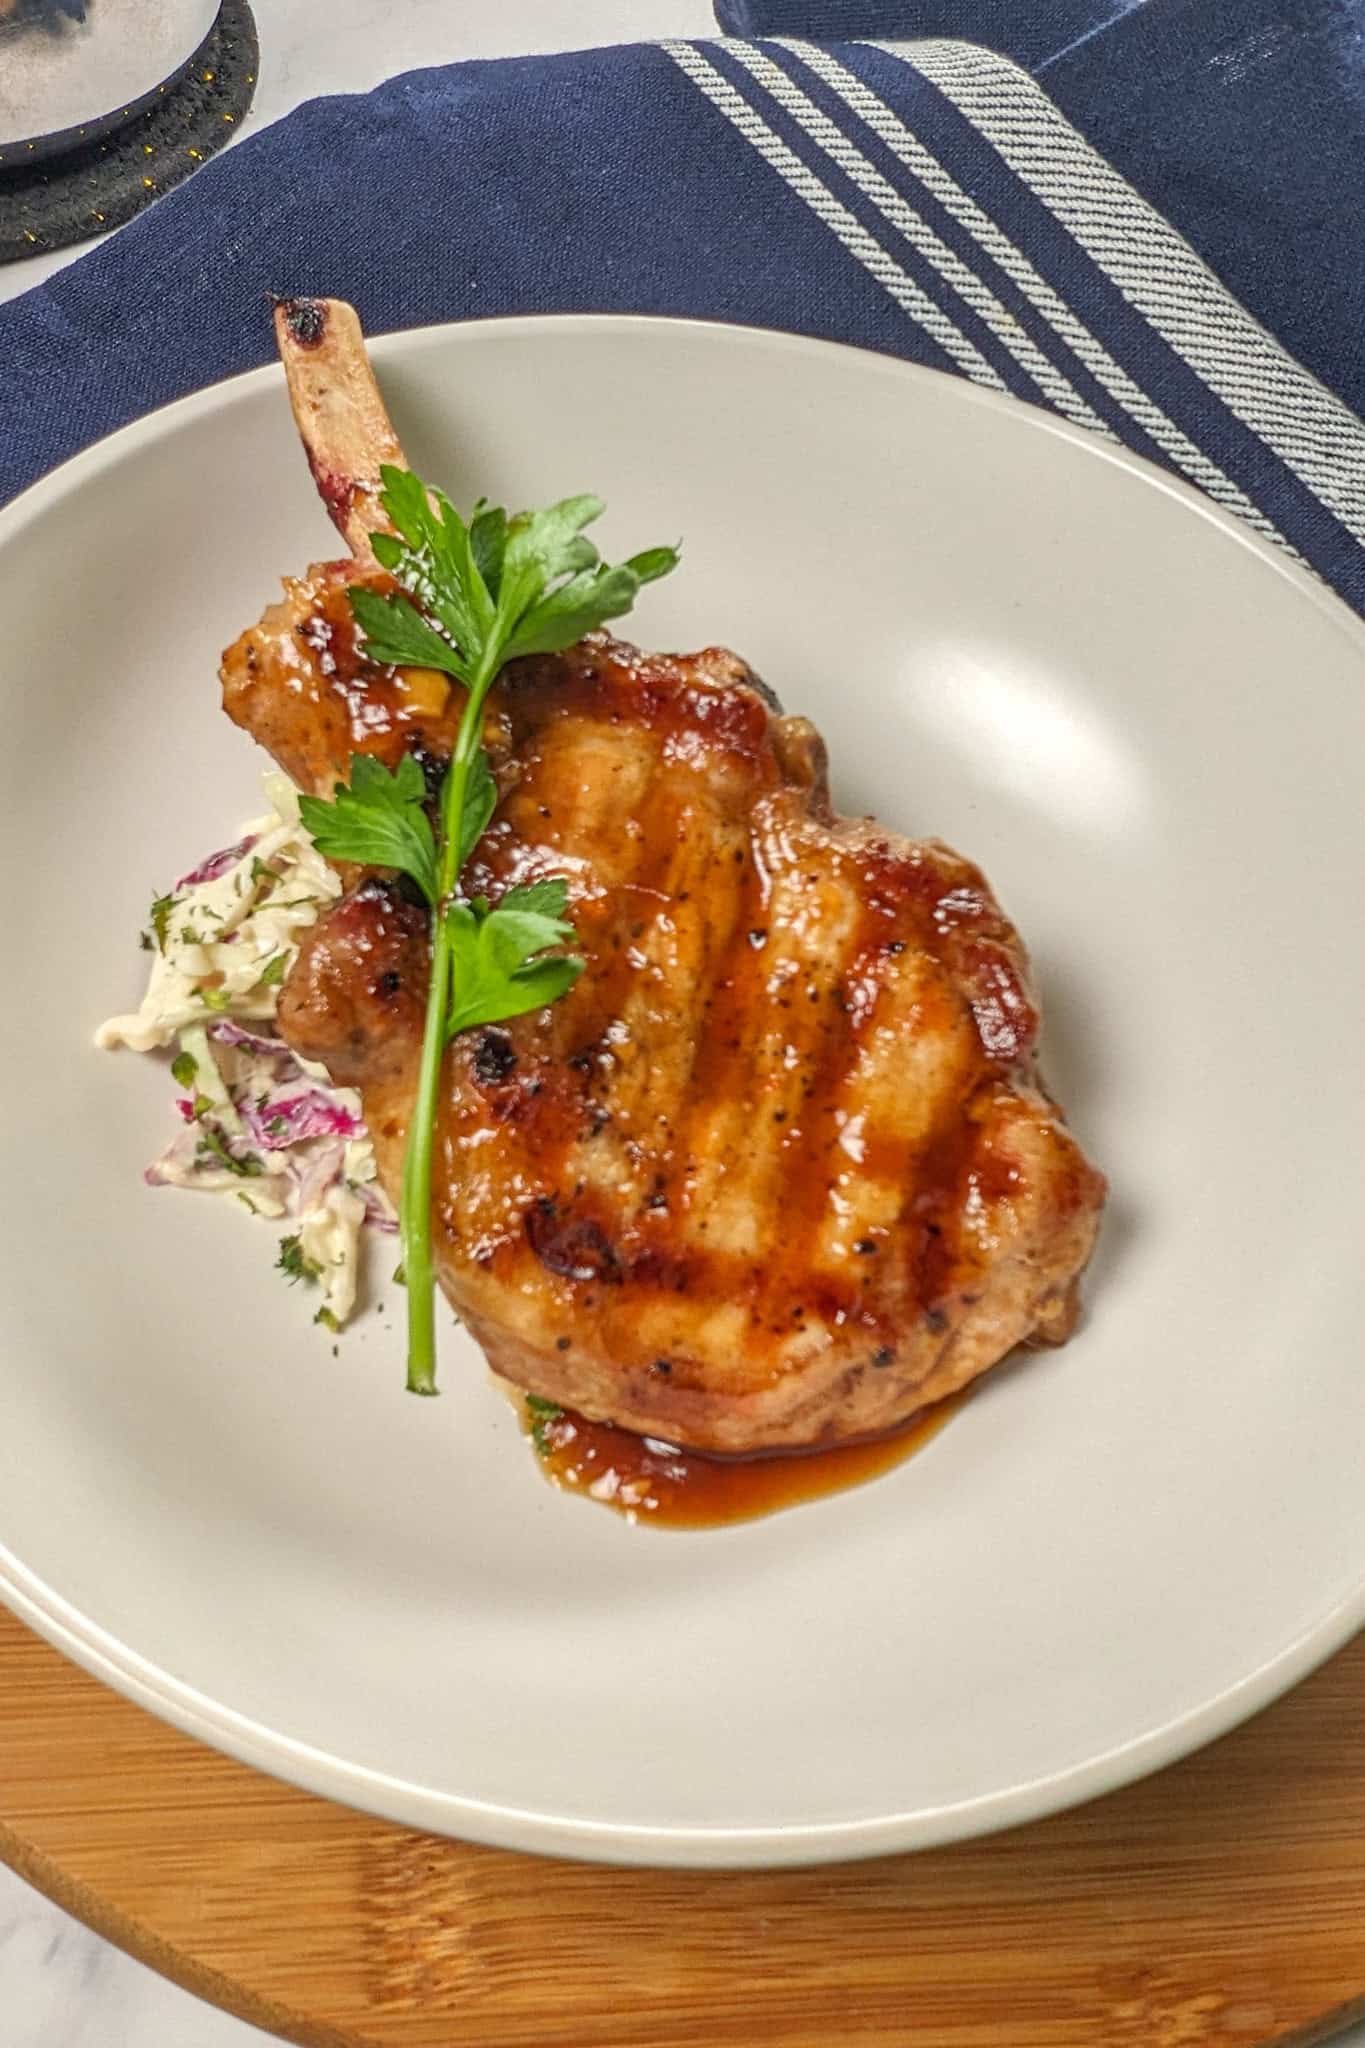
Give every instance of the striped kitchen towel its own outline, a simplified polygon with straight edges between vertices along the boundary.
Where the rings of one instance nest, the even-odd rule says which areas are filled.
[[[1365,430],[1344,399],[1363,396],[1357,334],[1340,337],[1341,376],[1314,376],[1216,277],[1189,240],[1087,141],[1035,78],[1004,56],[948,39],[896,45],[724,39],[460,65],[406,75],[365,96],[316,101],[226,153],[118,236],[0,313],[4,381],[0,495],[9,495],[76,449],[157,404],[269,357],[269,290],[352,298],[371,332],[445,319],[569,309],[706,316],[798,331],[897,354],[1039,405],[1163,465],[1302,558],[1365,612]],[[1252,220],[1272,202],[1245,184],[1237,201]],[[1123,95],[1123,76],[1108,77],[1105,103]]]

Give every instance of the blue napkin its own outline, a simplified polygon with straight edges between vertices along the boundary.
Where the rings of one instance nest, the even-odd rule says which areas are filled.
[[[1360,0],[715,0],[719,22],[737,36],[911,39],[951,36],[983,45],[1027,68],[1073,124],[1189,240],[1220,279],[1299,360],[1344,397],[1356,413],[1365,413],[1365,4]]]
[[[894,353],[1044,406],[1167,467],[1305,559],[1365,611],[1365,427],[1219,283],[1184,238],[1090,147],[1037,82],[1002,56],[941,39],[894,52],[864,44],[693,43],[460,65],[402,76],[367,96],[316,101],[221,156],[118,236],[0,313],[4,430],[0,440],[0,496],[10,494],[89,441],[161,403],[269,357],[268,292],[348,296],[372,332],[446,319],[565,309],[700,315],[795,330]],[[1094,51],[1093,97],[1113,139],[1128,120],[1137,150],[1168,75],[1163,201],[1190,234],[1195,213],[1241,224],[1248,266],[1296,275],[1295,305],[1273,324],[1345,399],[1365,400],[1358,334],[1337,329],[1337,306],[1361,284],[1312,274],[1290,246],[1285,226],[1330,203],[1281,189],[1277,167],[1311,155],[1320,104],[1281,104],[1278,116],[1298,137],[1253,163],[1269,132],[1268,116],[1235,148],[1212,140],[1210,107],[1261,60],[1245,53],[1195,77],[1185,66],[1201,8],[1221,14],[1220,0],[1150,0],[1151,41],[1130,58],[1110,28],[1042,69],[1045,84]],[[1285,14],[1287,0],[1236,0],[1244,20]],[[1089,22],[1080,0],[1060,0],[1053,21]],[[1181,31],[1169,46],[1156,28],[1163,19]],[[1001,11],[967,0],[955,15]]]

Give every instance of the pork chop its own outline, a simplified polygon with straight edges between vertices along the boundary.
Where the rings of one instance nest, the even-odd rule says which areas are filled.
[[[977,869],[937,840],[911,841],[831,809],[823,744],[807,721],[785,716],[734,654],[651,655],[598,633],[566,653],[511,663],[489,696],[485,732],[500,799],[464,886],[493,900],[515,882],[563,876],[584,973],[549,1009],[456,1038],[445,1055],[432,1222],[441,1287],[496,1369],[529,1391],[600,1420],[710,1452],[748,1454],[827,1445],[888,1429],[987,1370],[1021,1342],[1060,1342],[1070,1332],[1106,1189],[1038,1077],[1038,1012],[1022,943]],[[393,587],[357,537],[357,505],[371,505],[377,460],[395,457],[391,428],[373,464],[374,394],[350,311],[325,300],[280,309],[281,343],[315,473],[358,558],[312,569],[223,658],[224,705],[302,787],[328,795],[356,753],[417,757],[435,786],[452,744],[463,692],[438,675],[376,666],[362,656],[345,586]],[[384,1184],[396,1200],[420,1048],[428,964],[427,914],[389,877],[362,873],[310,931],[282,993],[279,1027],[294,1048],[361,1092]],[[344,372],[364,405],[308,408],[307,389],[335,390]]]

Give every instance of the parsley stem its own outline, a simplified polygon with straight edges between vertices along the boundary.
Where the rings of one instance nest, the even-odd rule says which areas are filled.
[[[445,911],[459,877],[462,824],[471,765],[482,743],[482,706],[500,666],[500,641],[492,641],[472,676],[452,758],[441,791],[441,834],[438,899],[432,911],[431,965],[418,1082],[405,1153],[400,1208],[400,1236],[408,1306],[407,1389],[412,1392],[431,1396],[437,1392],[435,1353],[435,1283],[432,1229],[433,1152],[451,991],[451,946]]]
[[[433,913],[431,966],[418,1083],[404,1159],[400,1214],[400,1233],[408,1312],[407,1388],[414,1394],[436,1394],[434,1290],[431,1213],[432,1171],[435,1116],[445,1041],[444,1025],[449,977],[449,938],[439,909]]]

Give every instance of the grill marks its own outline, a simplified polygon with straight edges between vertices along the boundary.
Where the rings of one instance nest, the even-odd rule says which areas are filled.
[[[647,1431],[735,1451],[887,1428],[984,1368],[1039,1323],[1085,1261],[1103,1188],[1033,1081],[1035,1015],[1019,943],[976,869],[942,846],[907,843],[829,813],[820,741],[801,721],[776,722],[732,656],[647,657],[598,635],[566,656],[515,663],[493,691],[486,730],[500,784],[500,809],[473,860],[466,887],[494,898],[517,881],[562,874],[587,970],[563,1002],[450,1047],[438,1134],[436,1227],[444,1285],[499,1369],[564,1404]],[[305,782],[327,789],[355,750],[440,763],[448,753],[460,692],[436,721],[415,716],[401,674],[360,661],[344,600],[350,565],[301,583],[224,661],[228,706]],[[355,893],[314,929],[296,977],[313,998],[292,1008],[298,1049],[335,1059],[335,1017],[347,1019],[346,1066],[361,1084],[388,1186],[398,1183],[426,967],[405,936],[399,1009],[370,997],[394,962],[394,939],[365,924],[393,914],[392,892]]]
[[[656,1238],[666,1226],[674,1229],[686,1210],[691,1151],[687,1114],[698,1048],[706,1042],[708,989],[730,942],[736,907],[733,893],[712,884],[718,845],[728,850],[735,828],[716,815],[704,790],[679,796],[661,759],[641,799],[652,830],[624,844],[618,896],[601,981],[594,980],[588,1042],[595,1047],[593,1099],[610,1123],[601,1133],[590,1126],[574,1170],[591,1175],[602,1156],[615,1154],[621,1181]]]
[[[518,1035],[518,1074],[536,1070],[539,1086],[489,1141],[478,1104],[461,1142],[503,1154],[510,1184],[533,1192],[520,1229],[504,1229],[490,1269],[510,1282],[531,1254],[570,1315],[591,1303],[605,1343],[618,1320],[630,1347],[689,1348],[673,1319],[682,1296],[694,1347],[697,1298],[709,1302],[708,1336],[749,1354],[761,1335],[779,1375],[856,1328],[870,1360],[916,1320],[937,1315],[958,1267],[976,1262],[958,1227],[979,1138],[976,1096],[998,1070],[948,962],[966,925],[990,999],[1004,1017],[1032,1017],[1001,918],[967,863],[864,843],[862,827],[842,846],[755,741],[748,693],[666,692],[648,675],[637,692],[653,718],[619,704],[622,678],[605,661],[536,693],[537,664],[517,674],[501,706],[518,778],[482,853],[477,885],[493,892],[532,871],[567,872],[586,973],[571,996]],[[450,1248],[487,1236],[487,1196],[497,1164],[454,1195]],[[859,869],[871,858],[878,886],[863,891]]]

